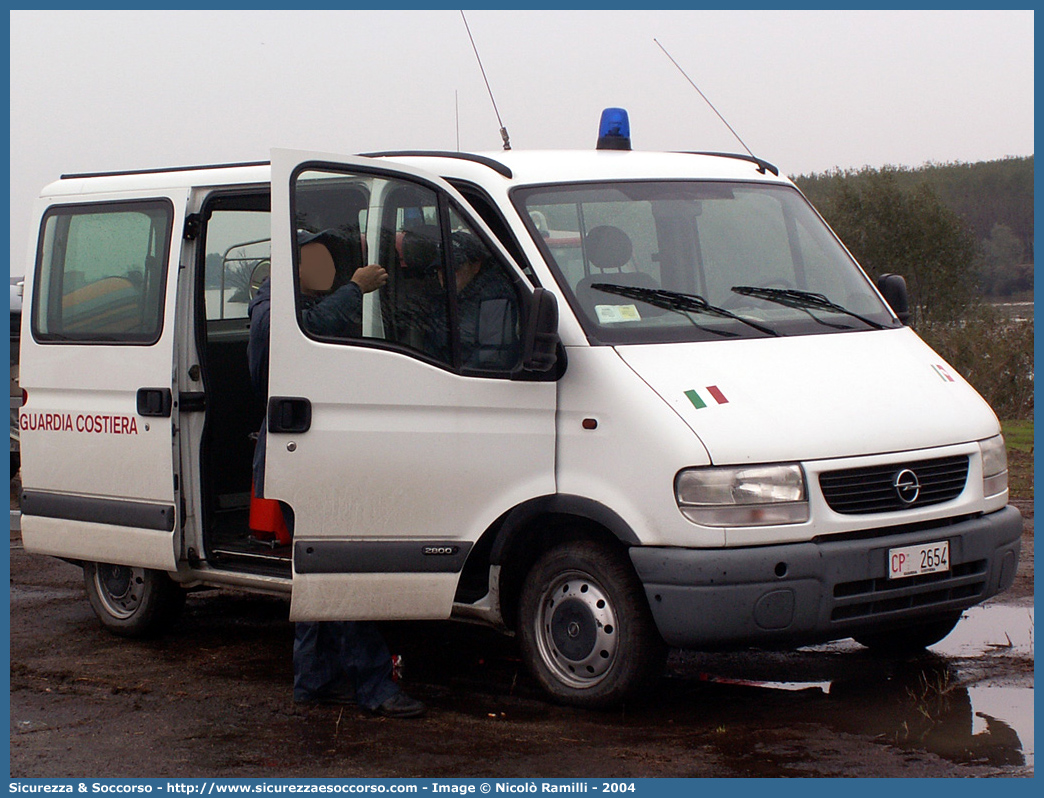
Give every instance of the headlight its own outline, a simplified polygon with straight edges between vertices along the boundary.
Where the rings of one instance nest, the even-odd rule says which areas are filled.
[[[1008,477],[1006,447],[1002,434],[979,442],[982,462],[984,497],[991,497],[1002,493],[1008,489]]]
[[[804,473],[798,464],[785,465],[689,469],[681,472],[676,479],[676,498],[680,510],[690,521],[709,526],[762,526],[801,523],[809,519],[809,509]]]

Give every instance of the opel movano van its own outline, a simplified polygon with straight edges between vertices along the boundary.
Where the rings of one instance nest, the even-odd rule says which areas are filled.
[[[81,563],[89,599],[102,624],[119,635],[149,634],[171,620],[192,587],[221,586],[288,596],[290,619],[467,619],[515,633],[536,680],[559,700],[587,707],[619,702],[660,674],[667,648],[792,647],[850,637],[871,648],[903,652],[933,644],[951,631],[965,609],[1009,587],[1017,571],[1022,517],[1008,502],[1006,453],[996,416],[960,375],[904,324],[905,282],[891,274],[874,285],[795,186],[767,163],[748,156],[635,152],[610,128],[588,152],[399,152],[352,157],[273,149],[271,162],[67,176],[44,188],[36,206],[21,342],[22,534],[26,550]],[[389,278],[335,334],[317,334],[301,324],[300,233],[323,234],[335,266],[334,291],[363,264],[382,264]],[[254,394],[248,372],[249,300],[266,279],[271,289],[271,346],[267,398]],[[263,498],[252,491],[252,456],[263,418],[268,427]]]

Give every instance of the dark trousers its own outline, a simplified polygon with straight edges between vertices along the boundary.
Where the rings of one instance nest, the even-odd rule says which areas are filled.
[[[392,669],[391,656],[381,634],[373,622],[355,621],[328,621],[324,622],[296,622],[293,657],[294,665],[294,700],[299,701],[314,700],[322,694],[351,687],[355,690],[356,704],[371,711],[400,691],[391,677]]]

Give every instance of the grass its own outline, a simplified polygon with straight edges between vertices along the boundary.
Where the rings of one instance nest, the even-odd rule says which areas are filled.
[[[1033,484],[1034,470],[1033,452],[1034,448],[1034,420],[1002,420],[1002,430],[1007,444],[1009,471],[1009,487],[1011,499],[1033,500],[1034,496]]]
[[[1015,450],[1032,454],[1034,442],[1034,420],[1012,420],[1001,422],[1002,429],[1009,452]]]

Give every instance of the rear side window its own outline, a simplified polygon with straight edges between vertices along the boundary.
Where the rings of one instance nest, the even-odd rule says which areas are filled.
[[[44,216],[39,243],[33,307],[32,330],[36,340],[53,342],[153,344],[160,338],[173,209],[167,200],[53,207]]]

